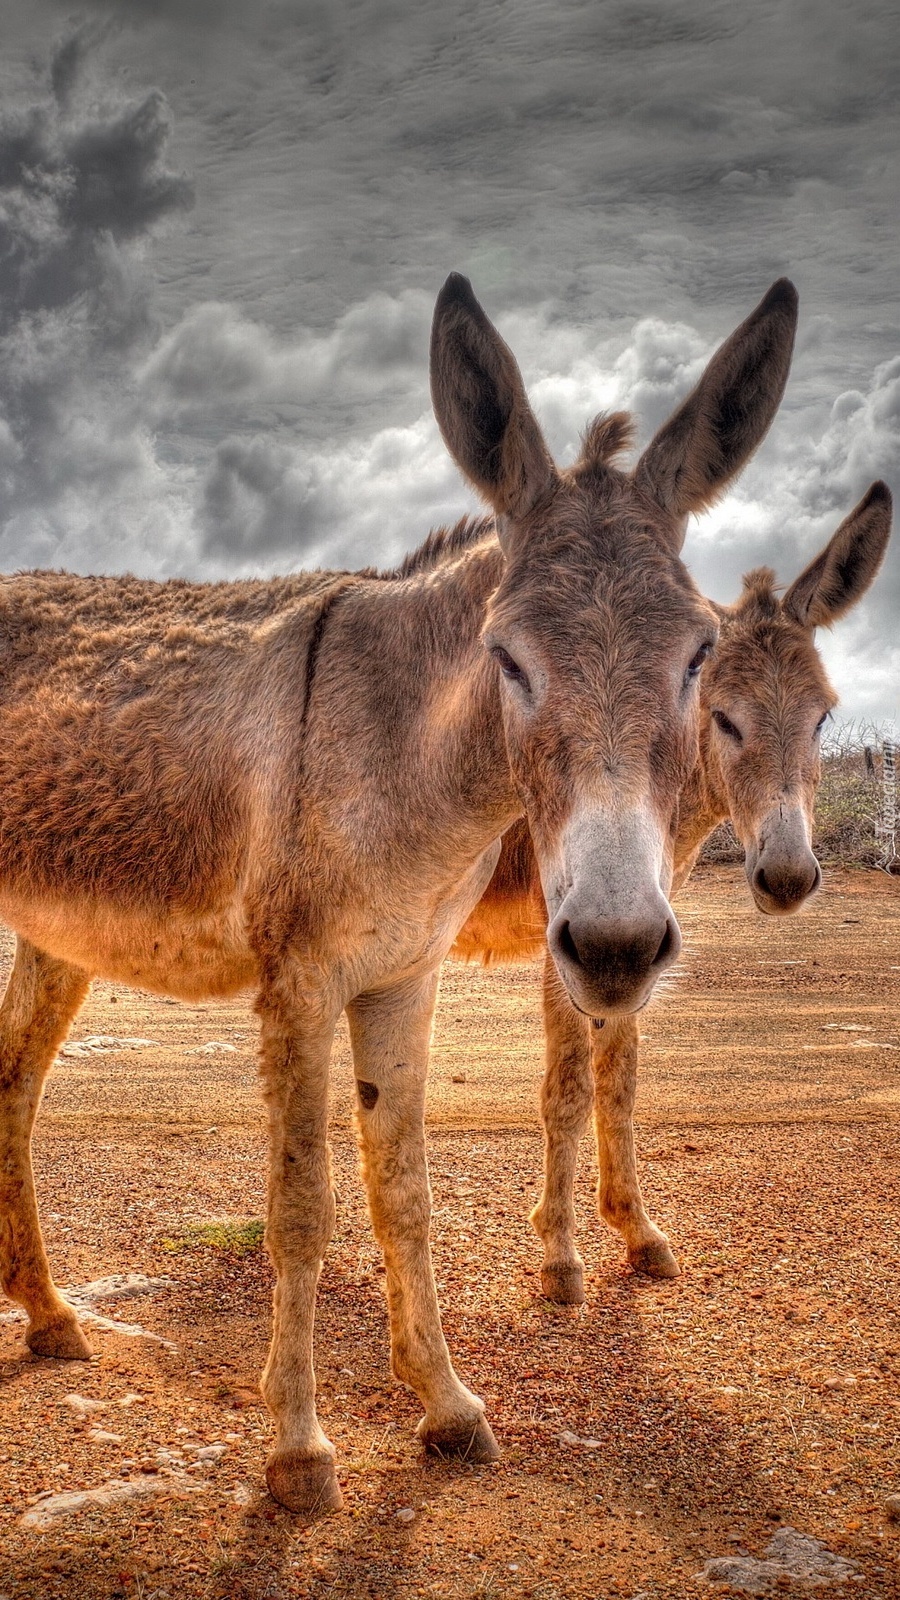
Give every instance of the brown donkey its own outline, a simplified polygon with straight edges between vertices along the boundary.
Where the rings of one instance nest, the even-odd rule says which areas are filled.
[[[673,890],[686,882],[705,838],[729,815],[744,846],[747,879],[758,908],[767,913],[794,912],[820,886],[821,872],[810,846],[815,794],[820,775],[819,734],[835,699],[814,643],[815,626],[832,624],[858,601],[876,576],[891,533],[891,495],[885,484],[877,481],[816,558],[779,599],[770,568],[749,573],[737,604],[721,608],[719,644],[700,675],[701,730],[698,760],[682,794],[674,852]],[[583,1266],[575,1247],[574,1185],[578,1148],[593,1105],[599,1169],[598,1210],[623,1236],[633,1268],[655,1277],[676,1277],[679,1269],[666,1237],[647,1217],[637,1179],[632,1123],[639,1041],[637,1016],[618,1012],[592,1028],[569,1000],[553,961],[545,954],[544,985],[546,1068],[540,1100],[544,1130],[544,1189],[531,1220],[544,1245],[541,1288],[548,1299],[576,1305],[584,1300]],[[529,958],[544,949],[546,917],[538,870],[526,823],[520,820],[504,836],[500,859],[486,894],[459,935],[452,954],[485,962]]]
[[[698,385],[626,476],[608,463],[615,425],[589,429],[580,462],[563,473],[552,463],[512,356],[462,278],[451,276],[436,303],[431,377],[437,418],[452,454],[497,516],[435,537],[394,576],[322,574],[214,585],[30,573],[0,581],[0,914],[18,933],[17,955],[0,1015],[0,1265],[5,1291],[27,1309],[29,1347],[44,1355],[83,1357],[89,1350],[74,1312],[54,1287],[39,1231],[29,1138],[44,1077],[95,974],[184,998],[255,989],[270,1137],[267,1244],[276,1273],[272,1343],[261,1386],[277,1427],[266,1478],[275,1497],[308,1513],[340,1504],[333,1450],[315,1415],[312,1340],[316,1284],[335,1216],[326,1136],[329,1062],[337,1018],[348,1012],[358,1089],[358,1129],[372,1221],[384,1253],[394,1372],[425,1404],[419,1432],[427,1448],[484,1460],[497,1453],[481,1402],[455,1376],[441,1327],[429,1252],[430,1201],[422,1124],[426,1067],[440,963],[493,875],[501,834],[524,812],[535,844],[556,958],[574,1002],[592,1014],[640,1006],[678,954],[679,933],[667,899],[679,794],[697,759],[699,667],[716,638],[717,620],[677,558],[688,514],[703,508],[737,472],[768,428],[786,382],[796,317],[796,292],[782,280],[714,356]]]

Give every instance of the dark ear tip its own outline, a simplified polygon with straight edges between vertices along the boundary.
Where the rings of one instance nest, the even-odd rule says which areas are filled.
[[[764,297],[759,308],[760,313],[771,311],[780,308],[796,319],[799,305],[799,296],[796,287],[787,277],[776,280]]]
[[[478,309],[478,303],[469,280],[462,274],[453,271],[447,278],[438,295],[435,309],[437,313],[454,306],[463,306],[469,309]]]
[[[885,506],[889,511],[892,507],[892,494],[887,484],[882,480],[876,480],[870,487],[863,499],[861,508],[866,508],[879,503]]]

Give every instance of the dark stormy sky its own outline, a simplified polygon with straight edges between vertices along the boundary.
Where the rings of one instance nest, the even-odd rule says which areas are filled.
[[[427,333],[433,297],[449,269],[463,270],[518,355],[537,410],[560,459],[570,458],[583,425],[599,408],[631,406],[646,438],[697,376],[710,352],[783,272],[800,288],[802,329],[786,401],[765,446],[726,501],[690,527],[685,555],[704,590],[720,600],[735,596],[742,570],[768,561],[786,581],[813,555],[877,475],[900,491],[900,351],[897,266],[900,10],[896,0],[763,0],[743,8],[728,0],[291,0],[131,0],[70,10],[49,0],[4,0],[0,146],[0,569],[31,565],[219,577],[311,565],[386,564],[474,503],[445,454],[427,400]],[[885,719],[900,712],[900,535],[870,601],[822,641],[847,716]]]

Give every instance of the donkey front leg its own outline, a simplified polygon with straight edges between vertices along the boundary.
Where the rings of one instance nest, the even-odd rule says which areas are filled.
[[[574,1191],[579,1144],[589,1120],[593,1095],[588,1019],[572,1006],[549,951],[544,955],[543,1002],[547,1065],[541,1088],[541,1113],[544,1131],[544,1183],[541,1197],[530,1219],[545,1248],[540,1279],[545,1298],[560,1304],[581,1304],[584,1300],[583,1263],[575,1247]]]
[[[358,1093],[357,1125],[372,1224],[384,1255],[394,1375],[418,1395],[426,1410],[417,1430],[427,1449],[439,1455],[456,1455],[475,1462],[493,1461],[500,1453],[484,1414],[483,1402],[462,1384],[454,1372],[441,1326],[429,1246],[431,1199],[425,1151],[424,1098],[432,1018],[439,977],[436,972],[389,991],[360,997],[347,1006]]]
[[[591,1048],[595,1085],[595,1121],[599,1167],[598,1206],[601,1216],[623,1235],[630,1263],[636,1271],[658,1278],[677,1278],[680,1269],[664,1234],[651,1221],[646,1213],[637,1176],[632,1117],[635,1096],[639,1035],[638,1022],[635,1016],[608,1018],[602,1030],[591,1030]]]
[[[261,1073],[269,1120],[269,1176],[266,1242],[276,1275],[271,1346],[261,1382],[262,1392],[276,1425],[275,1442],[267,1463],[266,1478],[272,1496],[291,1510],[314,1516],[339,1508],[342,1502],[334,1465],[335,1451],[316,1418],[313,1360],[313,1329],[316,1291],[324,1253],[334,1229],[335,1211],[327,1136],[329,1066],[336,1017],[317,1016],[287,976],[282,983],[266,986],[256,1002],[261,1019]]]
[[[72,1308],[61,1298],[53,1282],[40,1230],[31,1158],[31,1134],[46,1075],[91,982],[85,971],[49,957],[21,937],[0,1011],[0,1278],[6,1294],[23,1306],[28,1316],[26,1343],[37,1355],[86,1360],[92,1352]]]

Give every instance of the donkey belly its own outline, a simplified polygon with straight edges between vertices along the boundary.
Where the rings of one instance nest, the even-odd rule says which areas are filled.
[[[238,902],[207,913],[174,912],[170,914],[124,909],[85,900],[64,902],[21,898],[0,890],[0,919],[29,941],[52,956],[75,965],[95,976],[178,998],[191,1000],[232,994],[257,983],[258,969],[244,932],[242,911]]]

